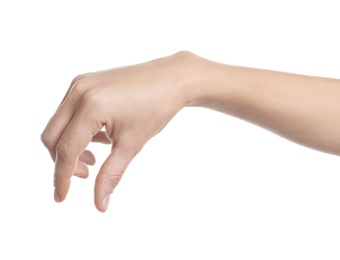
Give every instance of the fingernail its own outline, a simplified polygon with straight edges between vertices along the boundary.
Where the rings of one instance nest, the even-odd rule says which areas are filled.
[[[105,196],[103,199],[102,203],[103,207],[103,211],[106,211],[107,210],[110,198],[110,193],[106,195]]]
[[[56,202],[60,202],[60,197],[57,191],[58,190],[54,190],[54,199]]]

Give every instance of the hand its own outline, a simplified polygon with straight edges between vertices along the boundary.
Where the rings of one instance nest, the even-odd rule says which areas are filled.
[[[49,151],[55,163],[54,183],[55,189],[54,197],[57,202],[64,201],[70,185],[70,180],[73,175],[84,178],[88,177],[88,170],[87,165],[95,164],[95,157],[91,152],[85,149],[91,141],[112,144],[112,150],[102,166],[97,176],[95,186],[95,204],[98,210],[103,212],[107,209],[110,196],[131,161],[138,153],[149,139],[159,132],[179,110],[189,103],[188,87],[192,81],[188,72],[193,67],[188,65],[194,56],[187,52],[181,52],[174,55],[137,65],[81,75],[73,80],[61,104],[47,125],[41,136],[42,141]]]

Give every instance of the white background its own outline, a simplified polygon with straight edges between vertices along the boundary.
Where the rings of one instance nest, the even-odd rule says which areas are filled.
[[[137,63],[172,54],[185,49],[211,60],[229,64],[329,77],[340,78],[340,19],[338,1],[153,1],[0,1],[0,114],[1,118],[0,227],[0,259],[161,259],[340,259],[340,158],[301,147],[248,123],[219,113],[198,108],[185,108],[171,121],[165,130],[150,141],[129,167],[122,181],[111,197],[110,207],[105,214],[97,212],[93,203],[93,186],[96,173],[110,149],[97,144],[91,146],[98,158],[98,164],[91,168],[91,175],[88,180],[73,179],[70,192],[65,202],[58,204],[53,201],[53,163],[40,141],[40,134],[62,98],[72,78],[81,73]]]

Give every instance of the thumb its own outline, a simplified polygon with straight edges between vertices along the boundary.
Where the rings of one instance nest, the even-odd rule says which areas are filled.
[[[109,202],[110,195],[118,184],[124,173],[129,164],[132,160],[136,154],[133,148],[126,145],[121,145],[117,143],[108,157],[103,164],[96,178],[95,187],[95,204],[97,209],[102,212],[105,212],[108,206]]]

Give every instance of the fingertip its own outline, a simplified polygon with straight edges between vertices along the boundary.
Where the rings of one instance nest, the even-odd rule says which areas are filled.
[[[105,195],[101,202],[101,206],[100,204],[98,208],[97,206],[97,208],[99,211],[104,213],[107,209],[109,204],[110,198],[111,193],[109,193]]]
[[[103,209],[106,211],[108,207],[110,199],[110,193],[106,195],[104,196],[106,197],[104,197],[102,205],[103,205]]]
[[[109,183],[106,179],[105,177],[106,176],[101,173],[100,172],[97,176],[95,184],[94,195],[94,199],[95,205],[98,211],[103,212],[107,210],[109,204],[110,198],[112,191],[111,186],[110,188]]]
[[[55,188],[54,193],[54,200],[57,202],[61,202],[62,200],[61,201],[60,196],[57,190]]]
[[[105,193],[103,192],[95,192],[94,202],[96,207],[98,211],[103,212],[104,212],[108,209],[110,198],[110,196],[112,192]]]
[[[82,161],[88,165],[94,165],[96,161],[95,157],[91,151],[87,150],[86,150],[80,155],[79,160],[80,161]]]

